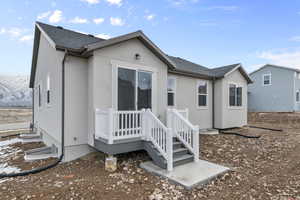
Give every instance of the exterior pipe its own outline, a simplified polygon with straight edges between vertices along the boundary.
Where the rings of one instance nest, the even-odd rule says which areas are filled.
[[[65,62],[67,55],[68,57],[68,52],[66,49],[62,63],[62,114],[61,112],[62,117],[62,121],[61,134],[62,132],[61,151],[62,151],[60,156],[58,160],[55,162],[46,166],[41,167],[30,170],[22,171],[24,172],[5,174],[0,174],[0,179],[5,178],[21,176],[26,176],[31,174],[35,174],[46,170],[54,167],[58,165],[62,160],[64,156],[64,133],[65,125],[64,127],[65,117]]]

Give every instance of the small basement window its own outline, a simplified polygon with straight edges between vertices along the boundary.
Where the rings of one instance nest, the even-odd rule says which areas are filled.
[[[47,94],[46,93],[47,101],[47,105],[50,105],[51,100],[50,93],[51,95],[50,88],[50,77],[48,74],[47,79],[47,92],[46,90]]]
[[[263,77],[263,84],[264,86],[271,85],[271,74],[264,74]]]
[[[42,105],[41,92],[41,86],[39,83],[38,88],[38,104],[40,108]]]
[[[229,104],[231,107],[238,106],[242,106],[242,87],[239,87],[235,84],[229,84]]]
[[[202,80],[197,82],[197,93],[198,105],[199,107],[203,107],[207,106],[207,97],[208,93],[207,90],[207,81],[202,81]]]
[[[168,99],[168,106],[175,106],[175,102],[176,88],[176,78],[174,77],[168,77],[167,85]]]

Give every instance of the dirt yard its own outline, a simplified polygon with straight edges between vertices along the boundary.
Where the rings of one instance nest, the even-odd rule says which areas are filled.
[[[180,186],[176,186],[165,180],[152,175],[139,168],[139,163],[149,159],[145,152],[132,153],[118,156],[118,170],[113,173],[105,172],[104,167],[104,155],[100,153],[93,153],[85,157],[72,162],[61,164],[54,168],[38,174],[22,177],[6,179],[0,179],[0,199],[102,199],[106,200],[113,199],[131,200],[136,199],[154,200],[171,199],[185,200],[194,199],[212,199],[217,200],[224,199],[233,200],[237,199],[288,200],[300,199],[300,123],[296,123],[300,115],[283,113],[277,114],[249,114],[249,120],[252,125],[256,125],[283,129],[283,132],[270,131],[252,128],[238,129],[234,131],[247,135],[262,136],[258,139],[249,139],[233,135],[222,134],[201,136],[201,158],[219,164],[229,167],[233,170],[204,186],[200,186],[190,191],[185,190]],[[0,143],[0,163],[7,162],[9,166],[13,166],[22,169],[27,169],[55,161],[49,160],[42,162],[25,163],[22,158],[23,150],[42,145],[40,144],[28,144],[24,146],[19,143],[12,144],[1,150],[1,140]]]
[[[24,122],[28,122],[32,120],[32,113],[31,109],[23,108],[0,108],[0,124],[15,123]]]

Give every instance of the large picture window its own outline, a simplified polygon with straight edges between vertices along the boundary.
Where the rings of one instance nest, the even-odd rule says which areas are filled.
[[[197,92],[198,106],[201,107],[206,107],[207,105],[207,95],[208,97],[207,82],[205,81],[198,81],[197,84]]]
[[[168,77],[167,87],[168,97],[168,106],[175,106],[175,102],[176,86],[176,81],[175,77]]]
[[[242,87],[239,87],[235,84],[229,84],[229,105],[232,106],[242,106]]]

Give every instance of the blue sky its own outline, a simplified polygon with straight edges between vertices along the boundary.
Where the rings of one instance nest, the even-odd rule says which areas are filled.
[[[34,25],[36,20],[95,35],[108,38],[134,31],[141,30],[166,53],[175,56],[179,56],[208,67],[214,67],[241,62],[245,68],[249,72],[267,63],[282,65],[291,67],[300,68],[300,0],[283,1],[265,0],[153,0],[45,0],[10,0],[1,2],[0,15],[0,33],[1,55],[0,74],[17,75],[26,75],[30,74]]]

